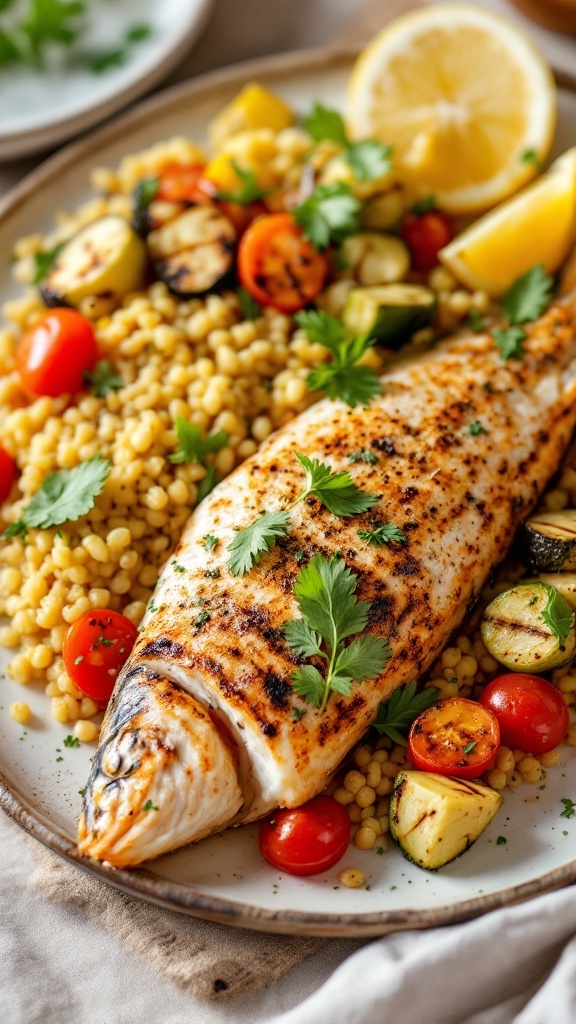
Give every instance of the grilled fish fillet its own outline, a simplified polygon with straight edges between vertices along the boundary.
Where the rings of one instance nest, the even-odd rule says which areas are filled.
[[[384,378],[385,393],[364,410],[324,399],[270,438],[256,454],[219,485],[192,515],[173,557],[166,564],[131,657],[119,677],[103,725],[100,743],[85,795],[79,839],[81,853],[121,866],[133,866],[234,823],[254,820],[276,806],[297,806],[322,790],[333,771],[375,717],[380,701],[427,669],[480,592],[492,567],[504,556],[519,522],[529,513],[559,463],[576,421],[576,302],[573,295],[554,305],[529,331],[523,359],[504,362],[489,336],[462,334],[415,358],[399,362]],[[283,622],[299,615],[292,591],[301,560],[320,552],[330,557],[337,548],[358,579],[357,595],[372,602],[367,631],[389,639],[393,655],[382,675],[373,682],[355,683],[349,698],[333,693],[324,712],[318,712],[291,691],[290,678],[298,661],[282,637]],[[302,490],[303,476],[295,451],[324,461],[336,471],[347,469],[360,489],[382,495],[378,506],[360,515],[338,519],[313,498],[292,511],[290,533],[244,577],[232,577],[227,565],[227,546],[237,531],[264,511],[285,507]],[[358,529],[370,529],[387,520],[403,528],[409,544],[373,546],[358,538]],[[376,464],[349,461],[349,454],[366,449],[378,456]],[[204,546],[208,533],[219,538],[213,553]],[[478,420],[486,433],[469,429]],[[306,712],[295,721],[294,707]]]

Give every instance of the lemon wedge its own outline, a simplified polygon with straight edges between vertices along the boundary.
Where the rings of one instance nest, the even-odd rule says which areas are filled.
[[[455,213],[480,211],[496,204],[530,181],[549,151],[556,126],[557,110],[556,87],[550,70],[530,39],[513,24],[487,10],[459,4],[436,4],[401,17],[383,30],[360,55],[352,71],[347,100],[348,131],[353,138],[374,137],[393,145],[397,166],[421,195],[433,193],[440,208]]]
[[[571,246],[576,242],[576,148],[572,148],[556,161],[543,176],[497,208],[482,217],[457,237],[438,254],[441,262],[448,267],[457,279],[472,289],[482,289],[497,298],[509,288],[515,279],[537,263],[543,263],[549,273],[556,272],[569,254]]]

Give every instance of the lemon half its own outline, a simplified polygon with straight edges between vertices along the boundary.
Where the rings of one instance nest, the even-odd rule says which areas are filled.
[[[410,13],[387,26],[360,55],[351,74],[347,102],[348,129],[353,138],[374,137],[393,145],[398,167],[421,195],[433,193],[439,206],[451,212],[469,212],[490,208],[531,180],[549,151],[557,122],[557,95],[552,73],[531,40],[515,25],[489,11],[465,5],[439,4]]]
[[[548,273],[555,273],[569,254],[571,248],[576,242],[576,148],[572,148],[556,161],[543,176],[497,208],[487,214],[458,236],[439,253],[439,258],[462,283],[473,289],[483,289],[496,298],[504,293],[518,277],[537,263],[543,263]]]

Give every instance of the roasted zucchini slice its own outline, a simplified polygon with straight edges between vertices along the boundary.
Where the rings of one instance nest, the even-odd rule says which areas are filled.
[[[417,331],[429,325],[433,318],[436,306],[436,296],[431,290],[423,286],[402,284],[391,284],[371,287],[354,288],[350,291],[343,310],[343,323],[354,334],[367,333],[382,344],[392,348],[399,347]]]
[[[126,220],[118,215],[107,215],[92,222],[79,230],[61,249],[39,288],[47,307],[71,306],[94,318],[108,314],[120,304],[125,295],[142,287],[144,280],[147,260],[145,244]]]
[[[562,665],[573,658],[576,648],[576,633],[574,629],[574,612],[559,592],[553,587],[543,582],[536,581],[519,584],[503,592],[486,607],[481,622],[481,633],[484,644],[495,659],[511,670],[521,672],[544,672]]]
[[[503,802],[502,796],[494,790],[478,783],[425,772],[406,770],[397,775],[389,807],[390,834],[405,856],[421,868],[433,871],[455,859],[471,846],[491,821]]]
[[[158,275],[175,295],[186,298],[204,294],[222,283],[233,271],[236,236],[236,231],[231,221],[215,207],[210,205],[195,205],[158,229],[151,232],[147,238],[148,249]]]
[[[535,571],[551,571],[572,570],[576,569],[576,509],[568,509],[563,511],[537,514],[530,518],[523,526],[521,536],[527,563]]]
[[[344,268],[363,286],[382,285],[401,281],[410,270],[410,254],[406,244],[394,235],[372,232],[362,232],[348,237],[344,242],[339,253]]]

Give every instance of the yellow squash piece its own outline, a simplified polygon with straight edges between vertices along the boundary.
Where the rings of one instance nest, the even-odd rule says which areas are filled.
[[[452,861],[471,846],[490,822],[503,802],[502,796],[494,790],[477,783],[421,771],[403,771],[398,774],[389,807],[390,833],[406,857],[422,868],[435,870]]]
[[[515,25],[489,11],[468,5],[434,4],[408,14],[385,28],[359,56],[350,79],[347,106],[348,129],[353,138],[375,137],[393,146],[396,164],[421,195],[433,193],[440,208],[462,213],[489,208],[514,192],[537,174],[534,160],[542,162],[550,148],[556,124],[556,91],[552,74],[530,39]],[[522,158],[529,151],[535,160]]]
[[[457,279],[470,288],[487,290],[494,298],[502,295],[520,275],[536,264],[543,263],[548,273],[555,273],[567,257],[576,240],[576,148],[572,148],[556,161],[548,172],[517,195],[483,217],[458,236],[438,254]]]
[[[245,86],[241,91],[211,122],[209,128],[209,136],[212,147],[217,150],[228,137],[244,130],[267,128],[277,132],[293,124],[295,119],[294,110],[279,97],[258,83],[252,83]]]

